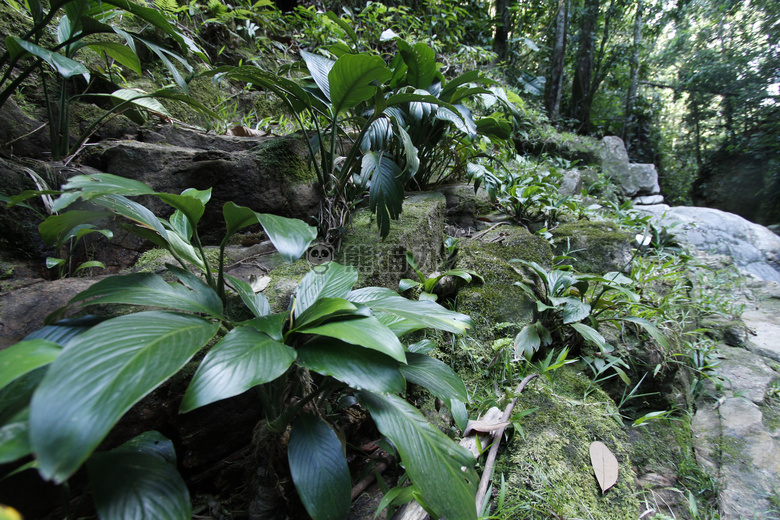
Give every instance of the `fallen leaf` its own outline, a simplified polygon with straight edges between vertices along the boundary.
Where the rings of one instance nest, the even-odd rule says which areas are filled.
[[[466,428],[464,431],[464,436],[468,436],[470,432],[489,433],[504,427],[508,426],[510,422],[476,420],[469,420]]]
[[[258,277],[255,275],[250,275],[250,279],[249,282],[254,292],[257,293],[264,291],[266,287],[270,284],[271,278],[270,276],[264,276]]]
[[[261,137],[267,135],[264,131],[257,130],[241,125],[236,125],[232,127],[227,129],[226,135],[232,136],[245,137]]]
[[[617,482],[618,474],[618,462],[616,458],[606,445],[598,441],[594,441],[590,446],[590,453],[591,461],[595,474],[603,494]]]

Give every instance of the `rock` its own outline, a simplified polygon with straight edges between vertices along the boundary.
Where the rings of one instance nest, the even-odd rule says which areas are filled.
[[[581,174],[578,170],[569,170],[564,175],[559,187],[559,194],[563,196],[576,196],[580,195],[583,187],[583,178]]]
[[[716,402],[706,398],[700,400],[692,423],[697,460],[719,481],[719,503],[723,520],[749,518],[772,518],[773,506],[768,498],[775,493],[780,479],[780,436],[776,428],[780,405],[772,390],[780,374],[767,365],[762,357],[744,350],[722,346],[720,372],[726,382],[722,397]]]
[[[627,196],[642,195],[655,195],[660,193],[660,187],[658,179],[658,174],[654,164],[629,164],[628,169],[628,175],[624,178],[620,180],[620,184]]]
[[[478,226],[478,222],[475,216],[490,212],[493,208],[488,195],[483,186],[475,193],[473,186],[469,184],[462,183],[458,184],[447,185],[439,187],[437,191],[443,194],[446,200],[446,219],[448,224],[465,229],[471,228],[476,230]]]
[[[602,140],[598,152],[599,162],[604,173],[608,176],[616,180],[620,183],[620,180],[628,176],[629,157],[622,139],[616,136],[605,136]]]
[[[652,215],[655,223],[668,227],[668,231],[680,241],[709,253],[724,254],[732,257],[736,265],[750,275],[759,279],[780,282],[780,238],[765,227],[751,222],[739,216],[712,208],[692,207],[670,207],[664,204],[637,207],[639,211]]]
[[[618,271],[625,269],[631,258],[631,243],[634,238],[632,234],[618,229],[615,224],[603,222],[579,221],[570,223],[565,223],[552,230],[554,244],[553,248],[556,255],[568,254],[573,260],[566,261],[573,265],[577,271],[585,273],[603,274],[612,271]]]
[[[23,112],[13,98],[9,98],[0,109],[0,145],[4,151],[20,156],[35,158],[46,158],[51,148],[51,141],[48,127],[42,122],[34,119]]]
[[[664,197],[661,195],[648,195],[644,196],[633,197],[632,201],[634,205],[649,205],[662,204],[664,201]]]
[[[103,277],[93,277],[89,278],[67,278],[48,282],[43,280],[30,280],[13,290],[0,293],[0,349],[18,342],[31,333],[43,327],[45,318],[52,312],[65,305],[73,296],[89,287]]]
[[[228,150],[214,149],[202,150],[191,146],[205,146],[204,138],[195,142],[184,138],[194,133],[178,132],[179,140],[191,145],[187,147],[127,141],[105,143],[91,149],[82,160],[85,164],[102,171],[141,181],[158,191],[178,193],[188,188],[207,189],[212,187],[212,198],[201,221],[201,236],[205,242],[218,243],[224,232],[222,207],[228,200],[256,211],[298,218],[311,222],[320,202],[320,194],[315,177],[306,164],[308,149],[300,136],[289,136],[259,143],[252,149],[235,151],[235,141],[244,138],[210,138],[212,143],[234,143],[227,146]],[[157,215],[168,216],[173,209],[156,199],[145,197],[140,199]]]

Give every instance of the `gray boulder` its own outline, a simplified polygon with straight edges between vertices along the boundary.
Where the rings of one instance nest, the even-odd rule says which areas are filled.
[[[660,187],[658,179],[658,174],[654,164],[629,164],[628,169],[627,176],[621,179],[619,179],[621,186],[628,196],[643,195],[654,195],[660,193]]]
[[[604,173],[610,177],[619,181],[620,179],[625,177],[628,173],[629,158],[624,144],[621,138],[614,136],[605,136],[602,140],[598,152],[599,162]]]
[[[559,187],[559,193],[563,196],[575,196],[580,195],[583,187],[583,178],[581,173],[577,170],[569,170],[564,174]]]
[[[649,206],[640,206],[635,209],[652,215],[655,222],[668,227],[670,232],[680,241],[703,251],[730,256],[738,267],[753,277],[764,280],[780,282],[780,238],[765,227],[751,222],[737,215],[711,208],[695,207],[673,207],[663,204]]]
[[[630,197],[660,194],[657,170],[653,164],[630,164],[623,140],[615,136],[607,136],[602,139],[598,154],[602,171],[614,181],[622,190],[625,196]]]

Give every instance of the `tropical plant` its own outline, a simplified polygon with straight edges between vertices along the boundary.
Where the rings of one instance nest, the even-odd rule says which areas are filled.
[[[175,469],[175,456],[171,443],[156,433],[147,433],[108,453],[95,451],[128,409],[181,370],[199,352],[206,351],[179,405],[181,414],[258,387],[266,417],[265,430],[278,435],[292,425],[287,458],[292,479],[305,508],[313,518],[345,518],[350,505],[350,475],[338,435],[318,410],[335,390],[353,394],[398,451],[411,481],[433,513],[449,518],[476,518],[474,457],[426,421],[420,412],[400,397],[407,381],[422,385],[453,407],[462,408],[467,396],[463,382],[447,365],[400,342],[403,334],[428,327],[458,334],[472,326],[468,316],[449,311],[431,301],[410,301],[391,290],[373,287],[351,290],[357,279],[357,270],[330,262],[325,270],[311,271],[301,280],[288,310],[272,314],[268,300],[245,282],[224,274],[224,248],[235,231],[259,222],[285,261],[297,260],[316,236],[316,230],[300,221],[256,212],[229,202],[222,207],[227,229],[216,266],[210,265],[196,230],[211,191],[187,190],[180,195],[157,193],[142,183],[106,174],[72,177],[54,206],[61,211],[76,203],[78,208],[48,218],[40,227],[45,237],[63,237],[85,223],[112,216],[126,219],[125,228],[169,251],[181,266],[167,265],[170,282],[151,272],[105,278],[71,299],[51,320],[68,310],[101,303],[140,306],[141,311],[110,318],[92,318],[54,323],[0,353],[0,389],[2,393],[0,461],[7,462],[35,453],[33,464],[43,478],[59,484],[67,481],[83,464],[87,465],[100,518],[136,518],[144,510],[159,518],[190,518],[188,491]],[[161,219],[127,196],[156,196],[176,210],[168,220]],[[226,302],[238,299],[245,305],[244,319],[226,311]],[[291,401],[283,399],[285,388],[297,389]]]
[[[437,300],[448,279],[458,278],[467,283],[474,281],[484,283],[484,278],[472,269],[458,268],[448,270],[441,273],[436,272],[426,277],[419,268],[412,252],[407,251],[406,256],[407,264],[414,270],[418,277],[419,281],[404,278],[399,281],[399,291],[404,292],[408,290],[418,288],[421,290],[419,300]]]
[[[182,56],[145,38],[140,34],[120,28],[117,22],[122,16],[135,17],[152,26],[171,38],[186,51],[190,51],[205,59],[204,55],[191,40],[178,30],[157,10],[125,0],[111,0],[104,2],[93,0],[55,0],[47,6],[37,0],[15,5],[32,18],[32,26],[21,36],[8,35],[5,39],[6,50],[0,57],[0,107],[11,97],[28,77],[37,71],[43,86],[48,114],[53,158],[58,159],[76,151],[108,117],[131,109],[146,110],[167,116],[167,110],[157,99],[169,99],[187,103],[209,115],[209,110],[188,97],[187,80],[178,69],[174,62],[191,74],[194,70]],[[95,71],[90,71],[85,64],[82,51],[88,49],[102,55],[108,64],[109,59],[140,75],[143,73],[135,42],[141,42],[160,59],[174,80],[175,88],[165,88],[149,93],[127,88],[118,88],[110,94],[89,93],[89,82]],[[101,115],[72,144],[70,133],[70,107],[74,101],[96,96],[110,98],[115,106]],[[50,85],[44,63],[57,73],[57,85]],[[88,86],[80,88],[75,81],[79,75]],[[124,45],[105,35],[117,36],[124,40]],[[54,26],[54,19],[61,14],[58,23]],[[109,75],[106,79],[113,84],[114,78]],[[104,35],[104,40],[97,39],[94,35]]]
[[[368,193],[370,210],[375,213],[381,237],[388,235],[391,220],[397,219],[402,209],[404,187],[415,182],[425,184],[430,178],[430,169],[435,169],[436,146],[447,148],[446,129],[453,126],[467,138],[474,137],[479,127],[485,131],[506,130],[505,126],[491,119],[479,126],[462,103],[464,99],[489,91],[472,85],[487,82],[475,71],[447,81],[438,71],[434,53],[427,45],[419,43],[412,46],[398,39],[399,53],[388,67],[380,56],[356,52],[347,45],[333,50],[338,57],[335,61],[320,54],[300,52],[311,79],[298,82],[248,66],[218,68],[208,73],[219,79],[240,81],[273,92],[290,108],[301,129],[314,134],[309,141],[312,163],[326,198],[320,220],[322,235],[343,230],[354,207]],[[349,30],[349,25],[334,16],[327,19],[337,20]]]

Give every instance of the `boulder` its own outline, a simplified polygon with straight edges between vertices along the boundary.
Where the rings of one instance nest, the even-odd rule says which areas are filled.
[[[578,170],[570,170],[565,172],[559,187],[559,193],[563,196],[575,196],[580,195],[583,187],[583,178],[581,174]]]
[[[605,136],[602,140],[598,152],[598,161],[601,166],[604,173],[610,177],[617,180],[621,179],[627,176],[628,172],[629,159],[622,139],[616,136]]]
[[[619,271],[626,268],[631,258],[631,243],[634,237],[631,233],[618,229],[615,224],[608,222],[580,221],[562,224],[551,231],[553,235],[553,249],[556,256],[565,254],[573,258],[567,262],[572,264],[577,271],[585,273],[602,274],[612,271]]]
[[[765,227],[751,222],[737,215],[712,208],[694,207],[670,207],[664,204],[649,206],[642,206],[635,208],[652,216],[655,223],[668,227],[668,231],[680,241],[696,248],[710,253],[727,255],[733,258],[735,264],[750,275],[759,279],[780,282],[780,238]]]
[[[19,107],[13,98],[9,98],[0,109],[0,146],[5,151],[20,156],[35,158],[43,158],[48,155],[51,145],[51,141],[48,126],[24,113]]]
[[[639,196],[632,199],[633,205],[651,205],[662,204],[664,201],[664,197],[661,195],[646,195],[644,196]]]
[[[658,174],[654,164],[629,164],[627,177],[620,179],[620,183],[627,196],[646,195],[654,195],[660,193],[660,187],[658,179]]]
[[[188,188],[207,189],[212,187],[212,198],[201,221],[201,235],[205,242],[219,242],[224,232],[222,206],[229,201],[262,212],[300,218],[309,222],[316,213],[320,199],[316,178],[307,165],[308,150],[302,136],[289,136],[262,142],[250,141],[256,145],[248,149],[240,149],[242,145],[235,143],[243,138],[192,137],[198,133],[185,131],[171,132],[184,146],[156,144],[133,141],[123,141],[103,143],[89,150],[83,160],[84,164],[101,171],[144,182],[157,191],[179,193]],[[173,209],[156,199],[147,197],[140,200],[157,215],[168,216]],[[198,147],[212,145],[216,148],[203,149]]]

